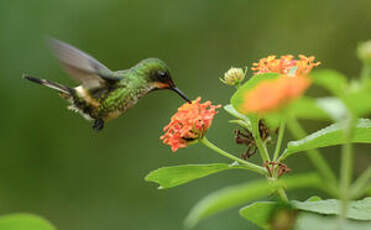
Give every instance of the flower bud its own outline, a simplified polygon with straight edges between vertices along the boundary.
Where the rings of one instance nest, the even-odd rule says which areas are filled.
[[[242,68],[238,68],[232,67],[224,74],[224,78],[220,78],[220,79],[224,84],[234,86],[240,83],[244,80],[245,76],[245,73]]]
[[[357,52],[358,58],[364,63],[371,64],[371,40],[365,42],[363,42],[358,45]]]

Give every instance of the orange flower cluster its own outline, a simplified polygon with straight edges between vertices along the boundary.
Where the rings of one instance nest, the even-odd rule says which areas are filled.
[[[185,148],[190,141],[196,140],[204,136],[207,131],[211,125],[215,114],[217,114],[216,109],[221,107],[221,105],[213,106],[209,100],[204,103],[200,103],[202,97],[199,97],[191,103],[186,103],[179,107],[177,112],[173,115],[169,124],[164,127],[163,131],[167,133],[160,137],[164,144],[170,145],[173,152],[177,151],[180,148]]]
[[[304,75],[309,73],[312,69],[320,64],[320,62],[314,62],[315,56],[307,57],[303,55],[299,55],[299,60],[294,59],[294,56],[290,55],[281,56],[280,58],[275,58],[277,57],[272,55],[265,58],[260,59],[258,63],[253,63],[253,67],[251,68],[254,72],[254,74],[270,73],[289,74],[292,68],[297,67],[295,75]]]
[[[309,78],[305,76],[288,76],[284,75],[279,78],[274,80],[270,80],[264,81],[259,84],[252,90],[246,93],[244,97],[244,101],[240,110],[245,113],[263,113],[272,111],[276,109],[282,105],[287,103],[301,96],[308,87],[310,86],[311,82]]]

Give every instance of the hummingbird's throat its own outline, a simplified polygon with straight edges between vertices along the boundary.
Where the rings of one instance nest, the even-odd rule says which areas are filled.
[[[189,103],[192,103],[190,99],[178,88],[174,85],[174,86],[172,86],[166,83],[159,82],[155,82],[154,84],[157,89],[169,89],[175,92],[182,98]],[[171,84],[173,85],[173,83]]]
[[[155,82],[154,84],[156,88],[162,89],[166,89],[170,88],[169,84],[160,82]]]

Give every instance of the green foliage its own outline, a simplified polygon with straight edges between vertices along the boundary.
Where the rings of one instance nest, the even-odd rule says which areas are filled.
[[[311,134],[300,140],[296,141],[292,141],[288,143],[285,153],[281,156],[280,160],[282,160],[294,153],[299,152],[305,151],[318,148],[343,144],[345,143],[343,132],[344,123],[335,123],[323,129]],[[355,124],[353,128],[353,135],[351,141],[354,143],[371,143],[371,120],[367,119],[359,119]]]
[[[55,230],[56,228],[48,221],[41,217],[31,214],[24,214],[18,213],[20,214],[11,214],[0,216],[0,230]]]
[[[273,201],[265,202],[255,202],[245,207],[240,210],[240,215],[249,221],[265,229],[270,229],[271,223],[272,218],[274,214],[279,208],[283,208],[307,212],[310,212],[323,215],[339,215],[339,211],[341,206],[341,201],[332,199],[326,200],[322,200],[318,196],[314,196],[303,202],[299,201],[290,201],[289,204],[284,205],[282,202]],[[348,218],[356,220],[369,221],[371,220],[371,198],[364,198],[366,199],[351,202],[347,215]],[[300,218],[296,221],[298,222],[302,221]]]
[[[260,202],[255,202],[247,206],[240,209],[240,215],[246,219],[246,220],[250,221],[260,227],[265,229],[269,229],[270,224],[269,223],[271,219],[273,211],[276,209],[277,203],[278,202],[268,201],[262,201]]]
[[[236,165],[231,165],[220,163],[214,163],[216,164],[190,165],[184,165],[165,167],[160,168],[155,170],[151,172],[145,177],[145,181],[154,182],[160,185],[158,188],[161,189],[166,189],[178,186],[209,175],[219,172],[232,169],[245,169],[244,167]]]
[[[320,85],[328,90],[333,94],[338,96],[342,96],[346,90],[348,86],[347,79],[347,77],[340,73],[336,71],[332,70],[321,70],[319,71],[313,71],[310,75],[312,79],[314,84]]]
[[[329,115],[320,105],[321,99],[314,99],[310,97],[306,97],[304,96],[294,101],[288,105],[287,109],[287,114],[288,114],[292,117],[303,118],[301,119],[320,120],[329,120]]]
[[[321,108],[321,110],[325,112],[332,120],[337,121],[341,121],[345,119],[349,114],[348,110],[344,104],[341,100],[335,97],[326,97],[318,99],[316,101],[317,106]]]
[[[236,110],[235,109],[231,104],[227,104],[229,105],[226,105],[223,107],[225,111],[229,112],[228,113],[236,118],[243,120],[246,119],[246,116],[240,113]]]
[[[249,182],[249,183],[226,187],[210,194],[197,203],[190,212],[186,219],[185,224],[190,227],[193,226],[203,219],[224,210],[237,206],[245,204],[249,202],[268,195],[276,191],[284,186],[287,190],[306,187],[320,187],[321,181],[317,174],[298,174],[300,175],[291,176],[275,181],[260,180]]]
[[[314,230],[312,229],[319,230],[339,229],[346,230],[369,230],[370,228],[370,223],[364,222],[358,222],[345,220],[341,222],[340,222],[339,218],[333,217],[327,217],[319,215],[312,214],[306,213],[302,213],[297,217],[295,226],[294,230]],[[338,228],[340,224],[341,228]]]
[[[228,104],[223,107],[225,111],[229,112],[228,113],[236,118],[238,118],[238,120],[231,120],[230,123],[234,123],[240,125],[240,126],[245,128],[250,131],[252,131],[252,127],[250,119],[246,116],[242,114],[235,110],[233,106],[230,104]]]
[[[345,95],[341,98],[344,103],[351,112],[356,116],[363,116],[369,114],[371,111],[371,86],[369,82],[365,84],[361,84],[358,82],[354,82],[351,86],[349,90],[346,95]]]
[[[298,201],[292,201],[293,206],[297,209],[305,211],[308,211],[321,214],[332,215],[336,214],[336,215],[340,214],[341,201],[333,199],[327,199],[329,200],[310,201],[306,201],[302,202]],[[371,221],[371,196],[362,200],[352,201],[349,205],[347,216],[349,218],[356,220]]]
[[[325,88],[334,95],[338,97],[344,103],[351,113],[352,113],[356,116],[360,116],[365,115],[371,112],[371,103],[368,102],[371,100],[371,87],[368,81],[362,83],[355,81],[350,84],[348,84],[346,77],[342,74],[332,70],[322,70],[320,71],[315,71],[311,74],[314,84],[317,84]]]

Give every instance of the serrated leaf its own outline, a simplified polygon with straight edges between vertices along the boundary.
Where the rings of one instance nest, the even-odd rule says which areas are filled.
[[[310,75],[310,76],[313,81],[313,83],[321,86],[329,90],[333,94],[338,96],[343,95],[348,86],[347,80],[346,76],[340,73],[333,70],[321,70],[317,71],[313,71]]]
[[[248,92],[252,89],[262,81],[271,80],[277,79],[280,75],[281,74],[273,73],[267,73],[263,74],[255,75],[252,77],[237,90],[231,98],[231,103],[235,110],[243,114],[241,110],[241,105],[243,104],[245,95]]]
[[[160,185],[159,189],[166,189],[178,186],[209,175],[223,171],[233,169],[247,169],[241,166],[235,165],[231,165],[220,163],[216,163],[212,164],[195,164],[164,167],[155,170],[151,172],[145,177],[145,181],[154,182]]]
[[[327,199],[329,200],[310,201],[306,201],[302,202],[298,201],[292,201],[294,208],[299,210],[308,211],[321,214],[332,215],[339,215],[341,208],[341,201],[333,199]],[[362,200],[354,201],[350,202],[349,208],[348,210],[347,217],[352,219],[366,221],[371,221],[371,196]]]
[[[17,214],[11,214],[0,216],[0,230],[55,230],[56,228],[48,221],[41,217],[31,214],[26,214],[21,213]]]
[[[283,186],[288,190],[305,187],[315,187],[321,185],[321,178],[316,174],[298,174],[300,175],[288,176],[273,183],[266,180],[258,180],[243,184],[226,187],[210,194],[197,203],[190,212],[185,221],[186,226],[191,227],[198,223],[201,220],[224,210],[237,206],[242,205],[254,200],[268,195],[272,193]]]
[[[343,123],[336,123],[309,135],[302,139],[297,141],[292,141],[288,143],[287,148],[284,153],[279,159],[282,160],[294,153],[301,152],[313,149],[331,146],[344,144],[345,142],[343,134]],[[353,128],[353,135],[351,141],[354,143],[371,143],[371,120],[367,119],[358,119]]]
[[[319,215],[312,214],[306,213],[300,213],[296,220],[295,226],[294,230],[324,230],[339,229],[339,218],[335,217],[327,217]],[[371,223],[370,222],[350,221],[345,221],[341,223],[341,229],[344,230],[369,230],[371,225]]]

